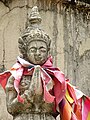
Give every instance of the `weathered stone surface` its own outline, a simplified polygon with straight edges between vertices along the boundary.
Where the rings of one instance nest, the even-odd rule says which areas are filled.
[[[9,114],[8,113],[6,107],[6,97],[5,93],[1,87],[0,85],[0,120],[12,120],[12,116]]]
[[[90,29],[90,24],[87,19],[84,22],[83,15],[82,13],[78,13],[78,11],[74,12],[76,11],[71,10],[66,12],[65,11],[63,22],[64,20],[64,42],[65,48],[64,46],[65,56],[65,63],[64,65],[65,69],[65,73],[68,78],[70,78],[70,79],[72,83],[80,88],[82,88],[82,89],[84,93],[84,89],[85,91],[89,96],[89,91],[87,90],[88,91],[87,93],[85,89],[86,89],[90,88],[86,85],[82,83],[85,81],[83,80],[88,81],[90,80],[88,79],[89,80],[85,80],[87,78],[82,76],[88,76],[87,69],[87,68],[86,66],[86,70],[83,64],[82,64],[84,61],[85,63],[85,65],[89,68],[89,64],[90,60],[88,56],[88,62],[86,59],[82,59],[82,63],[81,64],[81,59],[83,55],[84,58],[86,53],[88,50],[88,54],[90,49],[89,43],[90,45],[90,31],[89,33]],[[83,71],[84,74],[82,75],[81,76],[80,71]],[[88,68],[88,70],[89,74],[90,72]],[[85,85],[84,86],[84,87],[81,86]]]
[[[81,90],[85,93],[90,96],[90,87],[89,89],[90,83],[90,33],[90,16],[89,18],[90,13],[86,11],[86,14],[81,12],[82,10],[79,13],[78,10],[72,10],[72,8],[68,7],[70,5],[67,5],[68,9],[62,9],[58,3],[57,2],[57,7],[55,3],[50,4],[49,0],[45,3],[45,1],[41,2],[40,0],[13,0],[9,2],[8,6],[4,5],[0,0],[0,59],[0,65],[4,65],[6,69],[8,69],[15,63],[17,55],[19,54],[17,42],[21,32],[25,27],[26,22],[27,18],[27,13],[29,13],[34,5],[38,5],[40,10],[40,14],[41,14],[43,20],[42,22],[42,26],[47,33],[52,37],[52,48],[51,52],[53,56],[54,65],[58,66],[61,69],[74,85],[78,86],[80,90]],[[12,117],[6,112],[5,97],[4,91],[0,88],[0,120],[12,120]]]

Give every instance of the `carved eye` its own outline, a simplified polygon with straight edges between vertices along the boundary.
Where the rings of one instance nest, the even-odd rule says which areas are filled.
[[[37,51],[36,48],[32,48],[28,50],[30,50],[30,52],[35,53]]]
[[[44,48],[40,48],[40,50],[39,48],[40,52],[43,52],[44,53],[48,51]]]

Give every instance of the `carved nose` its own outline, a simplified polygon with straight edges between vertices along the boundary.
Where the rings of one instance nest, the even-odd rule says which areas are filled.
[[[36,52],[36,55],[40,55],[40,51],[38,49]]]

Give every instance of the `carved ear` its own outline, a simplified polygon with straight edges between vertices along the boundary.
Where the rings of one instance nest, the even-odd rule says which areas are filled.
[[[20,37],[19,36],[18,43],[21,44],[23,43],[23,39]]]
[[[23,39],[20,37],[19,36],[18,43],[19,43],[18,46],[21,52],[22,47],[24,43],[23,44]]]
[[[49,38],[48,50],[49,52],[50,50],[51,40]]]
[[[23,37],[19,37],[18,42],[19,43],[18,46],[21,53],[21,54],[25,55],[27,51],[25,43],[23,39],[21,38]]]

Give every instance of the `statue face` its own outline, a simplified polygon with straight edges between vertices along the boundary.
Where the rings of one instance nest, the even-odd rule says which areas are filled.
[[[37,65],[42,65],[47,59],[48,55],[48,51],[46,43],[40,40],[41,41],[37,40],[39,41],[35,40],[31,42],[30,43],[28,49],[27,55],[29,62],[30,62]]]

